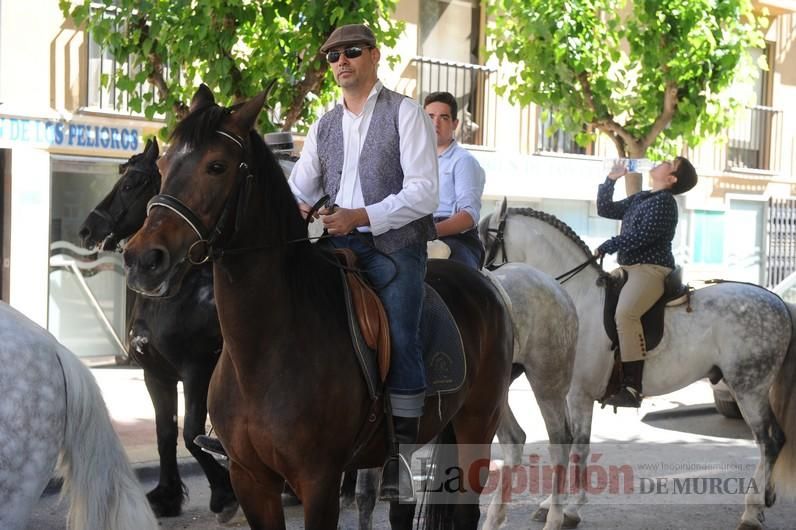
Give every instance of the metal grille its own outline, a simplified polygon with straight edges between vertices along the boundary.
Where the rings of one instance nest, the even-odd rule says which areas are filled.
[[[447,91],[455,96],[459,105],[459,115],[460,125],[456,135],[460,143],[494,148],[496,143],[496,129],[497,97],[494,89],[497,79],[497,69],[484,66],[447,61],[417,56],[413,61],[417,68],[417,97],[421,104],[429,93],[439,91]]]
[[[796,270],[796,199],[769,198],[768,207],[767,234],[767,257],[766,270],[767,286],[771,288],[783,280],[787,275]]]

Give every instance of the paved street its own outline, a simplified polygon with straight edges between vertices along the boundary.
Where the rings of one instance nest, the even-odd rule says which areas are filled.
[[[738,479],[750,476],[758,454],[752,443],[749,431],[741,420],[727,420],[709,409],[712,398],[710,386],[704,381],[679,392],[647,400],[639,412],[626,410],[616,414],[596,407],[593,428],[593,455],[601,455],[600,465],[607,469],[614,464],[630,464],[641,481],[645,493],[625,497],[595,494],[581,512],[583,529],[649,528],[654,529],[684,528],[719,529],[736,527],[743,509],[740,495],[695,495],[700,483],[692,480],[708,474],[692,471],[697,464],[725,467],[723,485],[739,485]],[[153,488],[154,432],[151,407],[143,385],[141,371],[134,369],[94,369],[119,431],[134,465],[144,473],[146,489]],[[190,493],[190,500],[182,517],[161,520],[161,527],[171,529],[207,529],[219,527],[207,509],[209,493],[204,477],[195,473],[196,468],[190,459],[184,459],[185,469],[192,471],[186,478]],[[545,436],[541,419],[527,383],[519,379],[512,387],[510,398],[515,413],[529,436],[524,455],[538,452],[544,455],[540,442]],[[543,524],[530,521],[530,516],[542,496],[518,487],[509,509],[508,521],[504,528],[513,529],[541,528]],[[43,496],[30,529],[64,528],[63,506],[57,506],[57,495]],[[796,503],[781,500],[766,512],[766,529],[796,529]],[[303,528],[300,506],[286,508],[289,529]],[[374,529],[388,528],[386,506],[378,505],[374,518]],[[341,528],[356,528],[356,515],[353,508],[342,511]],[[248,528],[240,513],[227,528]],[[695,488],[687,495],[671,490],[688,486],[688,479]],[[662,485],[669,490],[661,491],[661,480],[669,481]]]

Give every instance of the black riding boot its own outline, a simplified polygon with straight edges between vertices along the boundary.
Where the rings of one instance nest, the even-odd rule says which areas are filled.
[[[419,418],[394,417],[393,421],[395,437],[395,444],[382,469],[379,493],[379,500],[391,502],[395,501],[402,502],[416,502],[415,492],[410,463],[413,450],[417,440],[419,425]]]
[[[228,456],[219,439],[204,435],[199,435],[194,438],[194,444],[195,444],[206,452],[225,457]]]
[[[606,400],[605,404],[617,407],[624,407],[639,408],[643,399],[642,392],[642,385],[644,361],[625,362],[622,363],[623,371],[623,381],[622,388],[615,394]]]

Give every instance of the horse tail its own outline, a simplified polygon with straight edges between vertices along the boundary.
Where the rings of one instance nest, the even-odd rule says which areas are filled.
[[[119,439],[115,432],[98,386],[92,374],[77,357],[64,349],[59,349],[58,356],[64,373],[66,396],[66,418],[65,437],[59,464],[59,472],[64,478],[61,496],[70,498],[67,527],[71,530],[149,530],[157,528],[157,522],[141,487],[131,468]]]
[[[457,490],[451,491],[446,490],[446,478],[448,472],[457,468],[458,464],[458,453],[455,434],[452,424],[449,423],[440,434],[432,452],[430,473],[425,482],[425,491],[423,495],[422,503],[425,507],[423,530],[454,530],[453,513],[456,503]]]
[[[788,308],[791,318],[793,332],[785,359],[775,379],[770,392],[770,403],[776,417],[785,435],[785,443],[776,459],[772,473],[772,477],[776,485],[777,492],[789,498],[796,498],[796,387],[796,333],[796,305],[787,303]]]

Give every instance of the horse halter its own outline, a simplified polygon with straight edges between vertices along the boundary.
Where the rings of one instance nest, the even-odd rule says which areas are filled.
[[[233,201],[237,203],[235,230],[237,230],[250,193],[250,183],[254,177],[246,161],[248,153],[244,139],[232,133],[218,129],[216,133],[229,140],[239,147],[243,154],[243,159],[239,164],[233,188],[226,200],[221,213],[214,227],[208,228],[190,207],[172,195],[162,194],[155,195],[149,202],[147,206],[147,217],[154,207],[163,207],[173,212],[189,226],[199,239],[188,248],[187,259],[192,265],[199,265],[205,263],[213,257],[215,244],[224,232],[232,207]],[[194,249],[204,246],[204,253],[194,259]],[[242,194],[242,187],[245,187]]]

